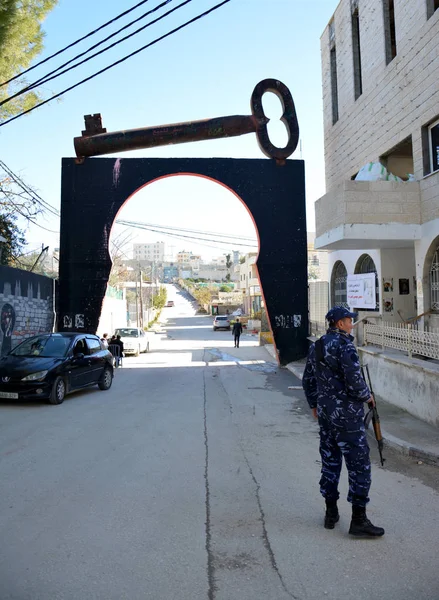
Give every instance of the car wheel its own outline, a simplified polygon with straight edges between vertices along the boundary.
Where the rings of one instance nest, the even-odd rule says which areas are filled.
[[[66,387],[64,379],[61,377],[57,377],[54,382],[49,399],[50,404],[57,405],[61,404],[64,400],[66,393]]]
[[[110,389],[112,384],[113,376],[111,369],[107,367],[108,368],[105,368],[99,380],[98,385],[99,389],[105,391]]]
[[[213,331],[216,331],[218,329],[215,327],[213,327]]]

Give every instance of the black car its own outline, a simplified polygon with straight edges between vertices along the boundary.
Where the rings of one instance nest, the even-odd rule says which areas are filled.
[[[51,334],[42,334],[26,339],[0,360],[0,398],[20,400],[37,399],[48,399],[51,404],[61,404],[67,393],[78,389],[97,384],[101,390],[107,390],[111,387],[113,378],[113,358],[97,336],[89,334],[67,333],[53,333]]]

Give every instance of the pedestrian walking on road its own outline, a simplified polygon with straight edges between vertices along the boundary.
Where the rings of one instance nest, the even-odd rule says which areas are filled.
[[[331,309],[326,316],[329,326],[328,332],[310,347],[303,379],[303,387],[309,405],[320,426],[320,451],[322,462],[320,485],[321,494],[325,498],[326,510],[324,525],[326,529],[333,529],[339,518],[337,503],[339,497],[338,486],[343,456],[348,471],[349,479],[348,502],[352,503],[352,517],[349,533],[355,536],[370,537],[378,537],[384,535],[384,529],[373,525],[367,517],[366,508],[371,481],[371,466],[364,422],[364,402],[374,405],[374,400],[361,373],[359,357],[350,334],[353,328],[353,319],[358,315],[339,306]]]
[[[232,331],[232,336],[233,334],[234,338],[235,347],[239,348],[239,345],[240,337],[242,333],[243,329],[242,325],[239,320],[239,318],[237,318],[235,323],[234,323]]]

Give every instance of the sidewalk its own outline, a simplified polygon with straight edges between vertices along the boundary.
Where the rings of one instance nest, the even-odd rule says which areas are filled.
[[[377,397],[377,406],[379,410],[381,425],[381,430],[385,445],[403,454],[439,467],[439,429],[411,415],[407,412]],[[286,368],[298,378],[302,379],[305,366],[305,360],[289,363]],[[270,345],[263,346],[272,357],[276,359],[274,346]],[[373,436],[373,430],[368,430],[369,435]]]

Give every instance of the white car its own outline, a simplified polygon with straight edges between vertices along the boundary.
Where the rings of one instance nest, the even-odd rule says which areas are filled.
[[[124,345],[124,354],[127,355],[132,354],[136,356],[143,352],[149,352],[149,342],[148,335],[142,328],[136,327],[129,327],[125,328],[120,328],[116,329],[115,334],[117,337],[119,334]]]

